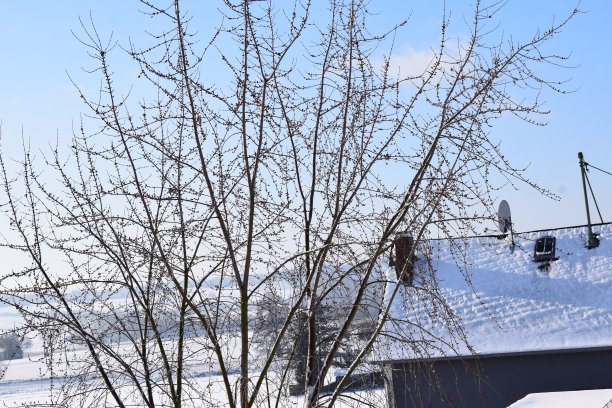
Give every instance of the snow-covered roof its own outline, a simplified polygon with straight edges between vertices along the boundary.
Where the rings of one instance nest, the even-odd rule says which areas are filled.
[[[575,391],[540,393],[530,394],[510,406],[509,408],[572,408],[576,407],[589,408],[612,408],[612,389],[600,389],[598,390],[589,390]]]
[[[458,240],[444,240],[428,241],[434,273],[428,274],[416,271],[414,287],[401,287],[395,298],[390,312],[391,320],[386,327],[378,349],[386,352],[378,358],[388,360],[479,354],[493,354],[612,346],[612,223],[593,227],[602,242],[598,248],[586,249],[587,227],[576,227],[516,234],[514,252],[510,249],[509,238],[477,237]],[[556,261],[552,262],[548,270],[540,270],[533,258],[535,240],[546,235],[556,236]],[[390,283],[387,288],[388,294],[395,286]]]

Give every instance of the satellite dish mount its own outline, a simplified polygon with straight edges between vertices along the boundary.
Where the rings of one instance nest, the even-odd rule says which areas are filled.
[[[502,200],[499,206],[498,211],[498,224],[500,231],[504,234],[510,233],[511,241],[511,250],[513,253],[515,246],[515,242],[514,242],[512,222],[510,208],[508,203],[506,200]]]

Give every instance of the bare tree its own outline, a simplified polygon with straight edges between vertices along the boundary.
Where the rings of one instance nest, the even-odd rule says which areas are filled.
[[[2,208],[19,238],[3,245],[27,255],[31,265],[2,278],[1,301],[18,306],[27,328],[44,337],[51,369],[65,377],[53,401],[63,404],[166,406],[268,406],[284,404],[301,340],[307,347],[303,379],[306,406],[335,404],[353,371],[367,358],[384,325],[396,291],[384,295],[386,258],[395,233],[411,230],[417,246],[434,231],[440,236],[459,236],[475,230],[491,213],[494,174],[538,188],[505,158],[490,130],[496,118],[509,114],[536,124],[545,112],[538,97],[543,90],[561,91],[561,84],[538,76],[539,66],[563,64],[565,57],[541,52],[542,45],[557,35],[572,16],[519,44],[498,34],[493,22],[504,2],[486,5],[476,0],[471,18],[465,21],[470,37],[457,44],[447,37],[448,15],[442,16],[439,43],[432,45],[432,60],[419,76],[406,76],[393,70],[393,37],[408,22],[402,22],[380,34],[368,31],[369,2],[332,0],[315,19],[311,2],[281,3],[245,1],[225,2],[220,23],[211,38],[201,42],[179,0],[163,5],[140,1],[164,30],[151,35],[152,44],[119,46],[99,34],[93,24],[84,22],[79,39],[96,64],[91,70],[103,83],[95,96],[75,85],[89,110],[67,151],[56,147],[37,160],[26,145],[18,176],[12,177],[5,156],[1,161],[5,197]],[[116,89],[111,64],[115,52],[127,52],[139,68],[139,77],[155,94],[138,101]],[[437,291],[433,268],[425,261],[421,289],[442,308],[451,335],[464,342],[461,328]],[[334,392],[321,398],[324,381],[340,352],[356,349],[356,357]],[[257,308],[273,299],[280,303],[268,338],[253,339]],[[322,339],[318,321],[321,310],[334,310],[333,323]],[[223,78],[209,78],[208,70],[222,66]],[[418,336],[404,346],[416,347]],[[390,47],[377,61],[382,46]]]

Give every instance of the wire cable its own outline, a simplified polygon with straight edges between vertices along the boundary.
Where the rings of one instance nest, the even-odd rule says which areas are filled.
[[[585,162],[584,164],[593,168],[609,175],[612,175],[612,172],[609,172],[605,170],[599,168],[590,164]]]
[[[600,217],[601,222],[603,223],[603,219],[597,202],[591,185],[590,181],[588,177],[587,172],[585,172],[585,177],[594,202],[598,213]]]

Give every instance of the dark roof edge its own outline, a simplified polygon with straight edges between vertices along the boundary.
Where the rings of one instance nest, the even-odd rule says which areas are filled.
[[[374,362],[386,364],[406,363],[417,362],[415,363],[442,361],[465,360],[505,357],[539,355],[559,354],[572,353],[582,353],[606,351],[612,351],[612,345],[609,346],[590,347],[578,348],[556,349],[546,350],[513,352],[499,353],[477,354],[435,357],[417,358],[378,360]]]

